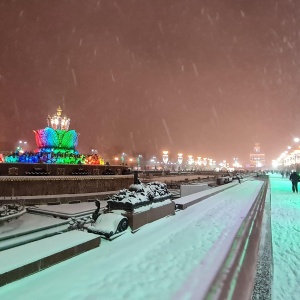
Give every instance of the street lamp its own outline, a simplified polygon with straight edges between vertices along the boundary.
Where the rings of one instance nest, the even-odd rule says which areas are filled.
[[[122,152],[121,159],[123,165],[125,160],[125,155],[127,154],[123,153]]]
[[[206,170],[207,160],[207,158],[203,158],[203,162],[204,170]]]
[[[17,151],[23,153],[24,152],[23,148],[25,148],[27,144],[27,141],[24,141],[20,140],[18,144]]]
[[[138,155],[137,159],[138,167],[138,171],[140,168],[140,161],[142,157],[142,155]]]
[[[97,154],[97,150],[95,149],[91,149],[92,154]]]
[[[179,166],[178,167],[178,171],[181,171],[181,165],[183,161],[183,154],[182,153],[178,153],[178,159],[177,159]]]
[[[130,158],[129,157],[130,167],[133,168],[133,160],[134,159]]]
[[[156,162],[156,158],[154,155],[151,160],[150,158],[150,164],[151,162],[150,166],[151,170],[153,167],[155,171],[157,169]]]
[[[209,158],[208,161],[209,161],[209,165],[210,171],[212,169],[213,161],[214,160]]]
[[[239,158],[233,158],[234,163],[233,161],[233,167],[236,168],[239,166],[238,159]]]
[[[182,153],[178,153],[178,164],[181,165],[183,161],[183,154]]]
[[[191,165],[193,164],[194,160],[192,155],[188,155],[188,164]]]
[[[163,151],[163,156],[162,156],[164,164],[167,164],[168,162],[168,151]]]
[[[297,171],[298,167],[298,162],[299,148],[297,147],[293,152],[293,156],[295,168]],[[300,140],[297,136],[295,139],[294,137],[294,142],[297,143],[299,143]]]
[[[201,170],[201,168],[202,162],[201,157],[197,157],[197,162],[196,162],[200,170]]]

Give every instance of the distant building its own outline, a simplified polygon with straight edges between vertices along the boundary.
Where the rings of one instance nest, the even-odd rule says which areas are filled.
[[[251,167],[259,168],[263,166],[264,166],[265,162],[265,154],[261,153],[261,151],[259,143],[255,143],[254,149],[254,153],[250,153],[250,163]]]

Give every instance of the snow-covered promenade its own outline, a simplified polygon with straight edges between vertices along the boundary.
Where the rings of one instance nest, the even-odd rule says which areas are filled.
[[[240,225],[254,201],[263,182],[252,180],[233,187],[221,193],[211,197],[185,210],[177,212],[175,216],[171,216],[145,226],[134,234],[127,233],[112,242],[103,241],[100,248],[90,251],[28,277],[0,288],[0,299],[164,299],[202,299],[207,290],[219,264],[225,256],[228,248]]]
[[[202,299],[207,289],[232,238],[254,200],[263,182],[256,180],[250,180],[242,183],[209,198],[182,211],[178,211],[175,216],[171,216],[147,225],[134,234],[127,233],[111,242],[103,240],[100,247],[68,260],[25,278],[7,285],[0,288],[0,299],[73,299],[134,299]],[[272,299],[279,300],[300,299],[300,244],[299,240],[300,228],[300,194],[292,194],[290,181],[278,175],[270,175],[271,215],[274,275],[272,287]]]
[[[274,272],[272,290],[272,299],[277,300],[296,300],[300,299],[300,193],[293,193],[291,183],[288,178],[283,178],[279,175],[270,175],[271,193],[271,214],[272,234],[273,256]]]

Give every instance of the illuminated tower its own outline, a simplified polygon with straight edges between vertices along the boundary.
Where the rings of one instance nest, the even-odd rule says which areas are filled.
[[[250,156],[250,162],[251,166],[256,167],[262,167],[264,165],[265,159],[265,154],[261,153],[261,151],[259,143],[255,143],[254,149],[254,153],[251,153]]]
[[[70,119],[65,116],[63,117],[61,116],[62,112],[62,110],[59,105],[59,107],[57,109],[57,114],[52,117],[48,116],[47,119],[48,127],[50,127],[54,129],[55,130],[63,130],[68,131],[70,123]]]
[[[48,126],[44,129],[34,130],[36,142],[40,152],[44,152],[51,153],[51,152],[58,153],[77,153],[76,148],[78,144],[78,133],[74,130],[69,130],[70,120],[67,116],[62,117],[62,109],[58,106],[57,113],[53,117],[47,116],[47,122]]]

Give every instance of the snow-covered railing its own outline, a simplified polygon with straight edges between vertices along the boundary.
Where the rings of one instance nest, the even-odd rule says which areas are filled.
[[[252,294],[255,279],[258,256],[258,251],[260,242],[262,222],[268,185],[268,181],[266,180],[259,193],[248,214],[238,232],[227,255],[227,257],[219,271],[206,296],[211,299],[250,299]]]

